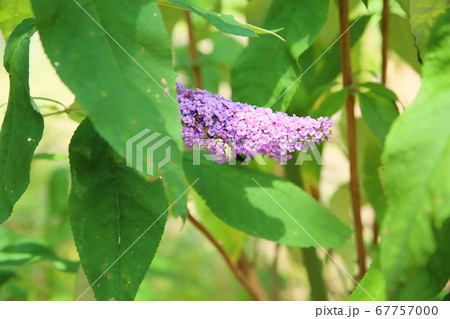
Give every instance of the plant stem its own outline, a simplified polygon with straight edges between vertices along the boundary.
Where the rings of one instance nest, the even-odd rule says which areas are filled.
[[[348,148],[350,167],[350,186],[352,206],[355,228],[355,232],[357,245],[359,273],[356,279],[358,282],[362,277],[366,271],[365,254],[365,249],[363,239],[363,232],[360,207],[360,196],[358,172],[357,162],[356,141],[356,129],[354,111],[355,99],[351,89],[347,96],[346,101],[347,131],[348,139]],[[344,87],[352,88],[353,84],[351,60],[351,49],[348,14],[348,0],[339,0],[339,19],[340,31],[342,35],[340,41],[342,70]]]
[[[191,59],[193,75],[194,75],[195,84],[196,88],[203,88],[203,86],[201,72],[200,68],[198,64],[198,54],[196,48],[195,30],[194,30],[190,13],[190,11],[185,10],[187,11],[184,11],[186,23],[187,23],[189,38],[189,52]]]
[[[67,106],[60,102],[56,100],[48,98],[42,97],[30,97],[34,100],[42,100],[52,102],[62,106],[66,109],[68,108]]]
[[[271,296],[271,300],[275,301],[278,300],[279,296],[279,281],[278,266],[279,252],[280,248],[280,244],[276,243],[275,246],[275,252],[272,269],[272,275]]]
[[[83,108],[73,107],[74,108],[69,107],[63,110],[57,111],[51,113],[43,114],[43,117],[46,117],[55,115],[64,114],[64,113],[68,114],[73,111],[83,110],[81,109]]]
[[[322,274],[322,263],[318,256],[315,247],[302,248],[302,254],[305,267],[307,271],[308,279],[311,287],[310,294],[310,301],[327,301],[327,295]]]
[[[228,266],[239,281],[242,285],[252,297],[254,300],[261,301],[267,300],[265,293],[262,287],[258,278],[244,253],[242,252],[240,257],[237,263],[233,262],[227,253],[222,246],[206,228],[189,213],[188,214],[188,219],[200,232],[204,234],[207,239],[213,244],[222,256]]]

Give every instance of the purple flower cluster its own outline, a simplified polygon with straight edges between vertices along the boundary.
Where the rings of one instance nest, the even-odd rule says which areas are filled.
[[[221,163],[228,162],[232,156],[239,154],[246,155],[248,160],[258,155],[267,155],[281,163],[293,157],[288,154],[297,150],[305,152],[309,149],[313,149],[315,144],[325,140],[329,140],[330,130],[333,124],[327,117],[321,117],[316,120],[309,117],[290,116],[282,112],[274,112],[269,108],[258,107],[226,99],[220,96],[201,89],[190,90],[177,82],[177,90],[181,119],[183,126],[182,136],[186,147],[191,150],[195,145],[213,154],[216,162]]]

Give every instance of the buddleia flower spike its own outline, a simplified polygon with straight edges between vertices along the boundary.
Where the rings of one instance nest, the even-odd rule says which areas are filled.
[[[270,108],[258,107],[239,102],[235,102],[202,89],[190,90],[177,82],[177,93],[182,124],[182,135],[186,148],[191,149],[195,146],[213,154],[216,162],[221,163],[230,161],[230,149],[231,155],[244,154],[249,160],[259,154],[274,158],[280,163],[284,162],[292,157],[291,153],[297,150],[305,152],[321,142],[329,139],[333,123],[326,116],[315,119],[308,117],[290,116],[283,112],[273,112]]]

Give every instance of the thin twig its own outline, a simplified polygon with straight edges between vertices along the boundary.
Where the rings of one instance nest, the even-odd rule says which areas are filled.
[[[64,107],[65,109],[69,108],[67,106],[60,102],[56,100],[50,98],[40,97],[30,97],[34,100],[42,100],[52,102]]]
[[[51,113],[43,114],[43,117],[54,116],[52,115],[57,115],[65,113],[68,114],[73,111],[80,111],[83,109],[78,107],[74,107],[72,108],[70,107],[63,110],[57,111]]]
[[[356,130],[354,110],[355,99],[351,89],[347,96],[346,101],[346,107],[348,138],[348,148],[350,167],[350,186],[352,206],[355,228],[355,232],[357,244],[359,273],[356,279],[358,282],[362,277],[366,271],[365,254],[365,249],[363,239],[363,231],[361,218],[360,199],[360,194],[357,161],[356,142]],[[340,41],[342,70],[343,76],[343,83],[345,87],[352,88],[353,84],[351,60],[351,53],[350,32],[345,32],[348,28],[349,24],[348,19],[348,0],[339,0],[339,12],[340,30],[343,35]]]
[[[192,22],[190,11],[185,10],[187,11],[184,11],[185,19],[187,24],[189,37],[189,51],[195,83],[196,88],[203,88],[203,86],[201,72],[200,68],[198,64],[198,54],[196,49],[196,45],[195,32]]]
[[[260,301],[267,300],[264,292],[258,278],[254,272],[252,268],[245,255],[242,253],[238,263],[234,263],[229,256],[222,246],[206,228],[190,214],[188,212],[188,220],[208,239],[219,252],[232,272],[242,285],[252,297],[255,300]]]

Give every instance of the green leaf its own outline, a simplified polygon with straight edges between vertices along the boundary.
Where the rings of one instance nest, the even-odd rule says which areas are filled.
[[[256,25],[263,25],[265,17],[266,17],[271,5],[273,1],[274,0],[253,0],[248,2],[246,7],[245,8],[245,12],[246,20],[250,23]]]
[[[298,59],[301,68],[308,71],[302,76],[300,85],[289,106],[289,111],[298,115],[303,116],[309,114],[318,97],[323,93],[322,89],[328,86],[335,86],[334,81],[341,71],[340,56],[340,50],[339,45],[330,45],[340,36],[337,32],[333,37],[332,35],[336,28],[332,22],[328,22],[325,26],[321,33],[319,40],[313,43]],[[356,45],[364,32],[366,26],[370,20],[370,16],[362,16],[353,26],[350,33],[352,48]],[[339,15],[334,5],[330,5],[330,17]],[[326,51],[326,55],[317,60],[316,59]]]
[[[334,81],[341,71],[341,54],[339,45],[333,45],[333,43],[340,35],[334,23],[327,23],[322,31],[319,40],[315,42],[302,54],[298,60],[303,69],[309,69],[307,73],[302,77],[302,84],[307,86],[306,91],[309,92],[310,90]],[[357,20],[349,21],[352,26],[350,34],[352,48],[356,47],[372,17],[368,15],[364,15]],[[339,15],[337,8],[330,7],[330,14]],[[316,59],[326,51],[326,55],[318,60]],[[329,35],[335,32],[334,36]]]
[[[67,160],[68,158],[68,156],[64,154],[43,153],[38,153],[33,155],[33,160]]]
[[[29,46],[30,38],[34,32],[35,25],[33,19],[27,19],[16,28],[11,35],[5,48],[4,65],[9,74],[10,82],[10,90],[8,104],[0,134],[0,223],[4,222],[11,214],[14,205],[25,191],[29,183],[30,175],[30,166],[33,154],[42,136],[43,128],[43,118],[30,98],[28,78],[29,58]]]
[[[202,224],[204,226],[210,231],[219,242],[227,253],[228,253],[232,260],[237,261],[240,257],[243,246],[247,238],[247,235],[238,230],[227,225],[215,216],[205,202],[195,190],[191,189],[189,193],[191,201],[191,207],[190,211],[196,213],[197,217]]]
[[[328,17],[328,2],[320,2],[313,0],[274,0],[265,21],[265,26],[270,29],[275,29],[284,28],[279,34],[284,37],[292,55],[296,60],[306,50],[307,50],[316,39],[326,22]]]
[[[84,271],[98,300],[132,300],[154,256],[162,236],[167,215],[167,204],[161,180],[146,181],[132,169],[126,166],[113,150],[96,132],[89,121],[85,120],[80,125],[73,137],[69,148],[72,178],[72,187],[69,201],[71,226]]]
[[[363,161],[362,181],[364,189],[367,195],[367,198],[372,206],[376,214],[376,220],[380,225],[387,210],[387,204],[383,186],[380,176],[380,168],[382,167],[381,158],[382,150],[381,148],[374,138],[369,138],[365,147],[363,158],[364,162]]]
[[[442,228],[438,241],[437,249],[431,257],[427,265],[419,271],[417,275],[409,280],[407,284],[400,294],[395,298],[398,300],[428,300],[439,294],[445,286],[450,277],[450,248],[449,244],[450,240],[450,219],[448,219]]]
[[[76,99],[86,111],[99,134],[122,156],[126,155],[127,141],[135,137],[146,129],[152,131],[133,143],[131,155],[136,162],[148,167],[162,163],[168,158],[166,151],[170,150],[170,161],[156,172],[146,171],[152,175],[163,175],[169,201],[174,202],[187,187],[181,164],[181,151],[183,147],[178,104],[176,99],[175,80],[168,37],[156,2],[141,0],[112,2],[107,0],[89,1],[81,1],[82,10],[74,1],[44,0],[32,0],[33,9],[35,13],[40,36],[45,50],[62,80],[76,94]],[[140,142],[153,133],[159,133],[162,137],[139,147],[145,151],[142,156],[137,156],[136,151]],[[186,215],[186,197],[184,196],[173,206],[175,215]],[[166,137],[171,138],[160,147],[155,146]],[[151,146],[156,147],[154,152],[148,155],[146,151],[151,150]],[[67,38],[72,39],[68,45]]]
[[[67,205],[67,199],[69,191],[69,174],[67,168],[59,168],[54,171],[51,176],[49,183],[49,204],[48,202],[49,210],[49,214],[54,215],[60,215]]]
[[[213,25],[218,29],[223,32],[228,33],[239,36],[248,37],[256,37],[257,35],[251,27],[243,25],[237,22],[233,16],[231,15],[208,11],[204,9],[194,6],[184,1],[180,0],[168,0],[178,6],[188,10],[196,14],[205,19]],[[159,1],[163,3],[168,1]]]
[[[285,111],[295,93],[299,80],[287,91],[286,90],[295,82],[301,72],[292,57],[285,43],[272,38],[261,38],[250,42],[249,46],[244,49],[235,62],[231,71],[231,83],[233,94],[233,100],[262,107],[270,107],[275,110]],[[268,64],[272,67],[267,68]]]
[[[77,100],[73,100],[75,101],[68,107],[72,110],[69,112],[68,113],[68,118],[78,123],[81,123],[87,116],[87,115],[85,111],[82,107]]]
[[[185,19],[183,10],[174,10],[174,8],[176,9],[180,9],[180,8],[169,1],[163,0],[157,0],[157,3],[161,12],[163,17],[163,21],[168,34],[172,34],[174,28],[178,21],[183,20]]]
[[[275,32],[283,31],[283,28],[279,28],[274,30],[269,30],[253,25],[246,23],[240,23],[240,25],[245,26],[246,26],[251,29],[257,34],[270,34],[278,38],[283,41],[287,41]]]
[[[376,138],[381,147],[382,145],[383,147],[385,138],[392,124],[397,117],[399,113],[395,103],[397,99],[394,94],[381,86],[381,85],[373,83],[371,87],[376,87],[377,89],[372,88],[370,92],[360,92],[359,97],[361,112],[364,119]]]
[[[422,300],[429,300],[438,294],[443,288],[449,279],[450,273],[450,269],[448,266],[450,262],[450,250],[448,244],[450,240],[450,220],[448,220],[441,233],[438,248],[431,258],[427,266],[421,269],[416,276],[409,279],[407,285],[400,295],[395,299],[400,300],[409,300],[413,301]],[[378,253],[365,275],[348,300],[353,301],[371,301],[370,295],[376,300],[386,300],[386,281],[383,273],[380,267]]]
[[[432,0],[428,1],[418,0],[409,0],[409,14],[411,29],[411,31],[415,38],[415,44],[418,49],[422,54],[428,39],[430,31],[436,20],[440,15],[444,13],[446,9],[450,6],[450,0]]]
[[[2,0],[0,3],[0,28],[4,37],[6,41],[13,30],[25,19],[33,17],[33,13],[31,9],[30,0]]]
[[[76,271],[80,263],[59,258],[52,249],[51,249],[38,240],[17,234],[4,227],[0,228],[0,266],[17,266],[39,262],[45,260],[52,261],[54,266],[61,271],[70,272],[76,272]]]
[[[380,268],[378,253],[373,260],[369,268],[363,278],[353,292],[347,301],[371,301],[374,299],[377,301],[382,301],[386,300],[386,282],[383,273]]]
[[[315,41],[326,22],[328,17],[328,2],[320,2],[313,0],[300,0],[302,1],[291,0],[287,1],[275,0],[270,9],[270,13],[266,19],[266,24],[272,28],[280,28],[284,27],[284,29],[280,34],[284,37],[293,57],[296,59],[311,46],[311,44]]]
[[[54,247],[71,236],[71,232],[69,220],[68,200],[70,184],[69,183],[69,179],[70,173],[68,167],[56,168],[52,173],[48,185],[48,193],[47,212],[44,224],[44,237],[47,243]]]
[[[199,165],[193,165],[192,155],[186,154],[184,164],[187,177],[191,182],[199,178],[194,187],[217,217],[229,225],[250,235],[274,241],[282,244],[299,247],[319,246],[330,247],[338,247],[344,244],[351,234],[351,230],[301,189],[288,181],[265,173],[244,168],[240,166],[220,165],[210,161],[203,162]],[[213,182],[215,187],[210,187]]]
[[[3,284],[4,284],[9,280],[15,277],[16,275],[15,271],[8,269],[3,269],[1,270],[0,271],[0,289]]]
[[[258,106],[271,107],[276,110],[286,110],[300,82],[296,81],[300,73],[297,61],[298,57],[314,42],[327,19],[328,3],[322,3],[312,0],[305,0],[301,1],[291,0],[286,1],[274,0],[266,18],[264,28],[269,29],[285,28],[279,34],[286,39],[286,44],[274,38],[264,37],[257,39],[251,39],[249,45],[243,51],[236,61],[232,69],[231,85],[233,90],[233,100],[243,102]]]
[[[174,8],[183,10],[186,9],[210,22],[213,25],[219,30],[223,32],[239,36],[250,37],[257,37],[258,34],[270,34],[278,38],[283,41],[285,41],[282,37],[277,34],[281,29],[272,30],[268,30],[258,26],[253,25],[249,23],[238,23],[233,16],[209,11],[199,7],[194,6],[182,0],[157,0],[158,4],[164,7]],[[166,26],[169,33],[173,29],[175,13],[173,12],[169,13],[162,9],[165,19]],[[167,22],[166,20],[167,15],[171,21]],[[181,15],[176,15],[176,17],[181,17]]]
[[[45,260],[49,260],[54,262],[55,267],[62,271],[69,272],[76,272],[79,266],[79,262],[74,262],[58,258],[54,252],[44,245],[34,242],[5,246],[0,252],[0,266],[15,266],[33,263]]]
[[[365,121],[361,118],[357,118],[356,121],[357,149],[357,158],[361,160],[362,165],[358,165],[358,174],[361,176],[361,180],[364,192],[361,193],[361,205],[365,205],[366,200],[371,204],[376,214],[375,216],[378,223],[381,223],[387,209],[387,205],[385,196],[384,185],[382,182],[383,170],[381,159],[382,149]],[[347,126],[346,121],[340,121],[340,129],[343,135],[342,139],[346,150],[347,148]]]
[[[437,235],[443,227],[444,220],[450,217],[450,127],[447,122],[450,117],[450,108],[446,105],[450,99],[449,89],[450,83],[450,11],[447,11],[437,22],[431,33],[423,68],[423,80],[421,90],[412,104],[395,122],[386,140],[383,162],[385,167],[386,187],[388,202],[388,211],[383,222],[381,246],[381,263],[388,287],[388,298],[394,298],[399,295],[412,276],[416,275],[427,263],[437,247]]]
[[[396,101],[399,99],[398,98],[394,92],[387,88],[385,86],[375,82],[368,82],[360,84],[360,87],[364,87],[367,88],[378,95],[392,101]]]
[[[346,98],[348,94],[348,88],[344,88],[340,90],[329,94],[328,94],[317,109],[312,112],[311,117],[316,118],[323,116],[330,117],[340,110],[344,105]]]
[[[403,60],[410,64],[410,65],[416,72],[420,74],[422,66],[419,62],[419,58],[417,50],[415,45],[414,38],[411,32],[411,28],[408,19],[394,14],[391,14],[389,19],[390,21],[389,35],[390,39],[389,44],[390,48],[396,52]]]
[[[398,3],[405,13],[408,13],[409,11],[409,1],[411,0],[396,0],[397,4]]]
[[[218,93],[218,88],[220,83],[229,78],[230,72],[230,67],[236,58],[243,49],[243,45],[237,42],[235,38],[230,37],[220,32],[216,32],[209,34],[208,38],[212,41],[213,47],[213,51],[209,54],[204,54],[199,51],[199,57],[196,63],[200,66],[203,83],[203,88],[211,92]],[[195,85],[194,80],[195,78],[192,71],[192,61],[189,52],[189,48],[187,44],[185,46],[174,48],[174,52],[176,64],[175,67],[176,70],[185,74],[189,80],[187,81],[186,86],[191,87]]]
[[[335,192],[332,196],[329,203],[329,209],[330,213],[337,217],[337,218],[350,227],[354,225],[353,218],[351,211],[351,196],[349,187],[348,183],[347,183],[340,186]],[[341,257],[344,264],[343,266],[347,269],[353,269],[356,259],[356,249],[355,240],[352,239],[347,241],[345,245],[334,250]]]

